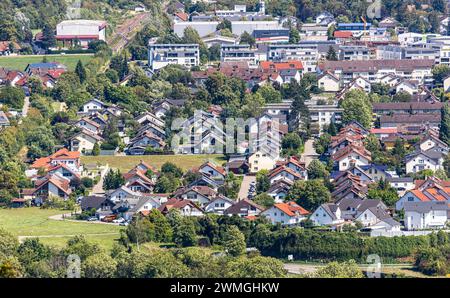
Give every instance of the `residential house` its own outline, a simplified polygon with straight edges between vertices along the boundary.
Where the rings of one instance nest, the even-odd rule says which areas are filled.
[[[76,151],[85,154],[91,153],[94,148],[95,144],[96,144],[100,145],[104,140],[101,136],[91,131],[86,129],[82,129],[81,131],[77,133],[69,139],[70,147],[71,151]]]
[[[87,102],[88,103],[83,104],[82,108],[82,112],[86,114],[90,114],[90,113],[104,110],[106,107],[106,105],[101,101],[97,99],[92,99]]]
[[[161,205],[158,209],[159,210],[165,215],[169,213],[171,209],[175,209],[180,211],[181,215],[186,216],[202,216],[204,215],[204,211],[194,203],[192,201],[188,200],[179,199],[175,198],[171,198],[166,202]]]
[[[82,197],[80,204],[82,212],[83,211],[89,211],[93,209],[96,211],[95,216],[100,220],[106,216],[111,215],[114,213],[112,211],[115,204],[105,196],[97,196],[93,195],[95,196],[86,196]]]
[[[433,177],[431,177],[424,181],[416,181],[416,184],[413,189],[407,190],[403,196],[396,202],[396,210],[400,210],[404,209],[404,204],[408,202],[428,202],[432,201],[441,202],[450,202],[450,183],[447,181],[443,181]]]
[[[276,163],[276,162],[273,157],[266,153],[261,151],[257,151],[252,154],[249,157],[250,172],[252,173],[256,173],[261,170],[271,170],[275,167]]]
[[[333,74],[327,71],[322,74],[318,76],[318,87],[324,91],[327,92],[337,92],[341,90],[340,79]]]
[[[224,196],[219,194],[207,204],[204,206],[206,212],[211,213],[222,215],[223,215],[225,210],[226,210],[232,206],[237,202]]]
[[[125,182],[124,186],[133,191],[133,192],[146,193],[152,193],[154,188],[155,182],[155,180],[151,178],[146,176],[146,172],[139,170],[135,168],[124,174],[123,175]]]
[[[203,208],[211,202],[217,195],[217,191],[216,191],[208,186],[201,186],[197,185],[195,186],[187,187],[175,192],[173,196],[184,200],[188,200],[193,202],[199,206]]]
[[[10,125],[10,122],[8,118],[5,113],[6,112],[0,111],[0,130],[2,127],[6,127]]]
[[[224,181],[226,177],[227,174],[224,168],[216,165],[211,162],[206,162],[199,167],[198,171],[206,175],[215,180]]]
[[[288,202],[284,203],[276,203],[271,207],[261,212],[259,216],[265,216],[270,220],[273,225],[279,223],[283,225],[298,225],[301,221],[305,220],[310,213],[295,202]]]
[[[293,183],[292,181],[285,179],[281,179],[274,182],[267,191],[267,194],[274,198],[275,202],[278,203],[282,203],[287,195],[289,190],[291,187]]]
[[[33,195],[35,205],[40,205],[44,203],[48,198],[60,198],[64,200],[67,200],[72,192],[70,185],[70,180],[57,174],[49,174],[42,178],[38,179],[35,183],[35,189]]]
[[[417,150],[412,153],[407,155],[405,158],[406,169],[406,173],[416,173],[425,170],[430,170],[435,171],[442,168],[443,161],[445,156],[442,152],[432,149],[427,151]]]
[[[38,169],[42,168],[48,170],[51,168],[60,164],[64,164],[76,172],[81,172],[80,152],[74,151],[70,151],[65,148],[63,148],[54,153],[47,157],[43,157],[35,160],[31,167],[33,169]]]
[[[224,211],[224,215],[233,216],[231,215],[236,215],[240,217],[251,217],[259,215],[264,209],[263,207],[257,204],[252,201],[247,199],[243,199],[235,203],[235,204]]]
[[[332,155],[332,159],[337,165],[339,171],[344,171],[356,165],[361,166],[369,165],[371,161],[371,153],[362,146],[349,145],[342,149],[341,149]]]
[[[404,208],[405,228],[408,230],[439,229],[445,228],[449,218],[449,206],[448,202],[432,201],[422,201],[420,202],[404,202]]]

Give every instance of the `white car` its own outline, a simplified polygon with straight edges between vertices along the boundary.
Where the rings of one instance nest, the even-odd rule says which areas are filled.
[[[114,223],[121,223],[125,222],[125,219],[121,218],[119,218],[112,221]]]

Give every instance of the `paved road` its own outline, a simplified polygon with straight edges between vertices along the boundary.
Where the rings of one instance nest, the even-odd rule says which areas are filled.
[[[306,166],[307,167],[313,159],[317,159],[319,156],[316,152],[313,145],[314,144],[314,140],[312,139],[310,139],[306,141],[305,145],[304,152],[301,157],[301,161],[304,162],[305,162]]]
[[[103,181],[106,174],[108,173],[109,169],[109,165],[106,165],[102,172],[101,173],[99,181],[95,186],[94,184],[91,194],[101,194],[105,193],[104,189],[103,188]]]
[[[246,199],[248,197],[249,187],[250,189],[250,185],[254,180],[256,183],[256,176],[245,175],[241,184],[241,185],[238,196],[238,200]]]
[[[24,104],[22,108],[21,115],[22,113],[22,118],[20,119],[18,123],[20,124],[22,123],[22,119],[26,117],[27,117],[28,111],[29,111],[30,101],[28,96],[27,95],[24,99]]]

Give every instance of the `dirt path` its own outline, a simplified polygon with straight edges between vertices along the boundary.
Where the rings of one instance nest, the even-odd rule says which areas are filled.
[[[40,235],[34,236],[34,235],[32,236],[18,236],[18,241],[21,243],[27,239],[38,238],[64,238],[68,237],[69,238],[74,237],[79,235]],[[120,235],[120,233],[96,233],[92,234],[86,234],[84,235],[92,236],[96,236],[115,235]]]

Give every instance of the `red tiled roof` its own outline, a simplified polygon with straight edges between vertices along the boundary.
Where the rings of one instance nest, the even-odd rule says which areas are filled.
[[[274,207],[277,208],[289,216],[292,217],[296,215],[296,213],[299,213],[301,215],[306,215],[310,213],[302,207],[297,204],[294,202],[288,202],[284,203],[280,203],[274,204]]]
[[[262,61],[260,64],[260,68],[264,70],[264,71],[273,70],[277,71],[277,72],[281,70],[291,69],[302,70],[303,68],[302,61],[292,60],[288,62],[282,62]]]
[[[353,37],[353,35],[351,31],[334,31],[334,37],[337,38],[349,38]]]

